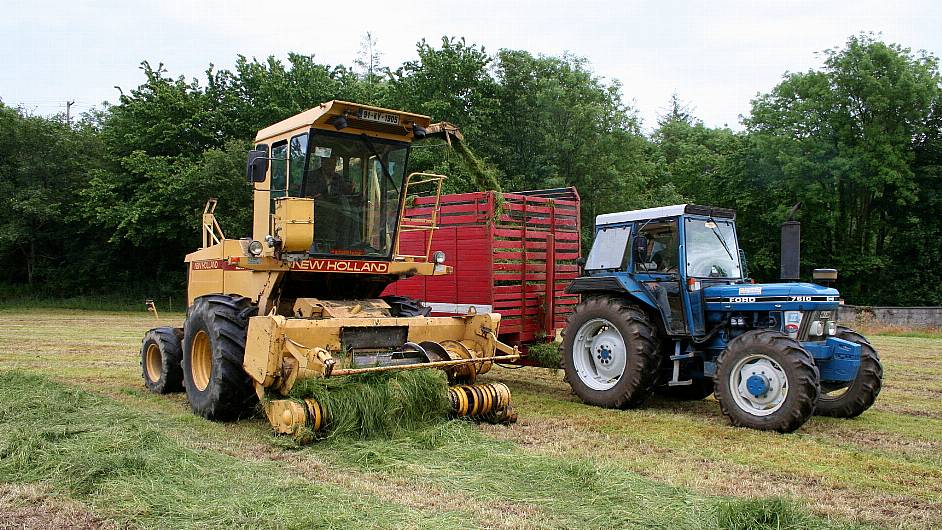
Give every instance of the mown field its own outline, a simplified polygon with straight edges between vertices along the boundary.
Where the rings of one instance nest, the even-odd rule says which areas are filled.
[[[779,435],[729,427],[713,399],[688,404],[655,400],[642,410],[616,411],[585,407],[570,394],[560,372],[541,369],[496,369],[486,378],[510,383],[521,421],[509,427],[453,421],[391,440],[336,439],[302,447],[272,435],[261,417],[220,425],[192,416],[183,395],[153,396],[143,390],[137,354],[142,333],[155,323],[147,314],[15,309],[0,311],[0,527],[297,528],[466,528],[470,527],[557,528],[942,528],[942,337],[872,336],[884,360],[886,381],[877,405],[857,420],[813,419],[795,434]],[[162,315],[163,322],[178,324],[183,315]]]

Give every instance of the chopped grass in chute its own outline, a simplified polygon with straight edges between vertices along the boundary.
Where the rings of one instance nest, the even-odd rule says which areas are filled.
[[[321,404],[327,419],[326,428],[316,436],[367,438],[391,437],[402,431],[412,431],[447,419],[450,408],[447,380],[443,371],[431,369],[383,372],[323,379],[311,379],[300,382],[291,390],[290,397],[315,399]]]
[[[481,191],[491,191],[502,192],[498,177],[497,171],[475,155],[465,143],[461,141],[454,141],[452,144],[455,150],[472,176],[477,187]]]

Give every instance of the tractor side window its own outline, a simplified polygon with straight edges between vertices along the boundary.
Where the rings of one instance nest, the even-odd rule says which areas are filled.
[[[644,253],[636,258],[634,264],[634,271],[638,273],[678,273],[678,237],[677,223],[672,220],[660,222],[651,222],[639,230],[639,235],[645,237],[647,241],[647,246]]]
[[[618,226],[616,227],[601,227],[597,233],[595,240],[586,262],[585,270],[604,270],[621,269],[625,263],[627,245],[631,231],[630,226]]]
[[[288,146],[286,140],[277,144],[273,145],[272,149],[270,193],[271,201],[271,212],[274,213],[274,199],[285,196],[287,181],[287,162]]]
[[[288,167],[288,195],[294,197],[301,196],[307,149],[308,137],[307,133],[292,138],[290,144]]]

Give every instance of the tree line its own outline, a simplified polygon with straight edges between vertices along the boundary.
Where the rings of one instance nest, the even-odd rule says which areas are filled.
[[[758,280],[774,280],[778,275],[779,227],[790,207],[801,201],[803,274],[822,266],[839,268],[841,293],[851,304],[942,305],[942,82],[936,57],[864,33],[850,37],[841,47],[824,51],[821,68],[784,75],[776,86],[754,98],[742,131],[704,126],[678,95],[671,96],[653,131],[643,131],[637,112],[624,102],[631,89],[596,75],[586,59],[570,55],[544,56],[506,48],[493,53],[457,37],[417,43],[417,57],[394,68],[382,66],[372,37],[367,36],[364,55],[352,65],[319,64],[314,56],[292,53],[284,60],[239,57],[231,70],[209,66],[202,78],[173,77],[164,65],[142,63],[143,83],[72,123],[0,104],[0,278],[6,293],[29,292],[52,297],[114,292],[143,297],[182,292],[185,283],[184,254],[198,247],[200,210],[208,196],[220,198],[217,213],[227,234],[238,237],[250,233],[250,189],[243,179],[245,155],[257,130],[327,100],[342,99],[424,114],[459,125],[473,151],[493,168],[505,191],[576,185],[583,199],[584,244],[590,242],[592,221],[600,213],[686,202],[736,208],[751,275]],[[454,152],[439,143],[427,142],[413,149],[412,168],[448,174],[447,192],[473,191],[476,180]]]

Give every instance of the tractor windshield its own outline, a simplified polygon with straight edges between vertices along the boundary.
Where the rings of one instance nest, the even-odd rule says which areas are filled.
[[[687,273],[688,277],[707,278],[741,279],[742,275],[740,269],[739,252],[733,223],[729,221],[710,219],[685,218],[686,261]]]
[[[400,197],[409,149],[407,144],[363,137],[318,131],[314,131],[311,137],[305,168],[300,179],[289,179],[287,195],[314,198],[314,242],[310,253],[316,255],[334,255],[376,257],[387,257],[391,255],[399,213]]]

